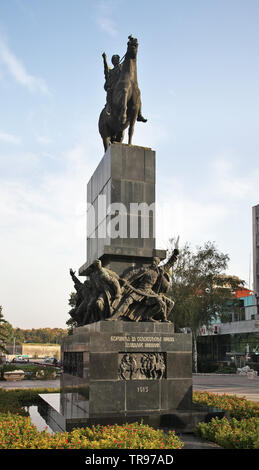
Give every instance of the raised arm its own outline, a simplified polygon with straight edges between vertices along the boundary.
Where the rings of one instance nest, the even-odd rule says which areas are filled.
[[[82,287],[83,283],[75,276],[75,270],[74,272],[71,268],[70,270],[70,274],[74,283],[75,287],[75,288],[79,288]]]
[[[176,241],[175,246],[175,247],[171,256],[167,262],[167,263],[164,264],[163,267],[166,271],[170,271],[169,270],[173,265],[176,261],[178,257],[179,253],[179,235]]]
[[[109,79],[108,78],[109,70],[109,66],[108,66],[106,53],[105,52],[102,54],[104,65],[104,70],[105,80]]]

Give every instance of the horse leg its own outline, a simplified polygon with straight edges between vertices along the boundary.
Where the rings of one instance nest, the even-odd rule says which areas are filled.
[[[124,130],[120,131],[122,132],[117,133],[115,140],[117,142],[122,143],[124,136]]]
[[[128,95],[128,91],[125,87],[122,92],[122,96],[121,105],[122,105],[120,119],[122,125],[124,125],[126,123],[127,119],[127,105]]]
[[[99,132],[102,137],[105,153],[110,143],[110,132],[109,127],[107,121],[108,116],[106,114],[105,108],[104,108],[101,113],[99,119],[98,128],[99,126]]]
[[[110,143],[110,138],[105,136],[105,137],[103,136],[102,138],[105,151],[105,153],[108,148]]]
[[[132,138],[134,130],[135,123],[137,118],[137,116],[133,116],[135,117],[131,120],[129,127],[128,134],[128,144],[131,145],[132,145]]]

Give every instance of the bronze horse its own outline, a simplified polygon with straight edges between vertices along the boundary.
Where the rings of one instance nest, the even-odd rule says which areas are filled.
[[[99,118],[99,129],[103,142],[105,151],[106,151],[110,143],[123,141],[125,129],[129,126],[128,135],[128,144],[131,146],[135,123],[137,119],[143,122],[147,121],[141,116],[141,94],[138,86],[137,75],[137,67],[136,60],[138,48],[138,42],[136,38],[129,36],[129,40],[127,44],[127,49],[119,78],[112,92],[112,102],[111,113],[108,114],[104,106]]]

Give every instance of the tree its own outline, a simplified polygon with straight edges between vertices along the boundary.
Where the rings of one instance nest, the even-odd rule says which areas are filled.
[[[68,332],[67,329],[57,328],[40,328],[36,329],[34,328],[30,329],[26,329],[14,328],[13,331],[13,335],[15,338],[17,344],[28,343],[52,343],[61,344],[62,338],[66,336]]]
[[[77,323],[77,321],[71,316],[66,322],[69,328],[68,334],[71,335],[73,334],[73,329],[78,326]],[[73,291],[74,292],[71,292],[68,303],[72,308],[74,308],[76,307],[77,299],[77,293]]]
[[[235,296],[235,292],[240,286],[244,285],[244,281],[235,276],[230,276],[225,273],[229,260],[229,255],[219,252],[214,243],[207,242],[202,246],[197,247],[195,252],[187,242],[180,252],[177,264],[174,266],[172,276],[172,296],[175,302],[173,313],[173,317],[176,330],[185,327],[189,327],[192,333],[193,343],[193,351],[194,371],[197,372],[197,337],[199,334],[202,326],[210,326],[212,322],[224,315],[228,311],[239,308],[239,303]],[[171,240],[172,245],[174,240]]]
[[[8,343],[8,344],[12,342],[14,338],[14,330],[11,324],[7,321],[4,321],[6,322],[2,325],[3,327],[3,332],[6,336],[6,343]]]
[[[7,340],[7,332],[5,328],[5,324],[8,322],[4,319],[4,317],[2,313],[2,306],[0,306],[0,352],[8,353],[5,347],[5,344]]]

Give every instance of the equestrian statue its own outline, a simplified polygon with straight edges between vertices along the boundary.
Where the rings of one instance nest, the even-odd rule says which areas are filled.
[[[103,141],[105,152],[110,143],[123,141],[125,129],[128,128],[128,144],[131,145],[136,120],[142,122],[148,121],[142,115],[141,93],[138,86],[137,73],[137,60],[138,42],[136,38],[128,36],[127,50],[122,63],[118,55],[113,55],[112,58],[113,69],[108,66],[106,54],[102,54],[104,65],[105,84],[104,88],[107,93],[107,100],[106,104],[101,112],[99,119],[99,131]]]

